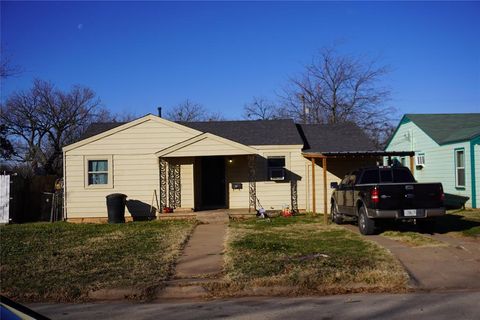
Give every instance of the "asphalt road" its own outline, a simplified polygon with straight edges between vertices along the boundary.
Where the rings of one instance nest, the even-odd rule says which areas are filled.
[[[28,306],[32,309],[53,319],[203,319],[217,319],[221,318],[236,319],[367,319],[433,319],[437,320],[446,319],[480,319],[480,291],[455,292],[395,294],[362,294],[319,297],[285,298],[241,298],[225,300],[186,302],[147,303],[143,304],[126,302],[86,304],[34,304]]]

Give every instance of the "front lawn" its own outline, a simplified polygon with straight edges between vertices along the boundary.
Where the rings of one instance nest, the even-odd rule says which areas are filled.
[[[397,241],[405,243],[413,247],[424,247],[447,246],[449,245],[443,242],[421,234],[416,232],[406,231],[387,231],[380,234],[383,236],[391,239]]]
[[[173,271],[173,264],[182,246],[193,229],[195,222],[189,221],[156,221],[152,222],[137,222],[122,224],[72,224],[63,222],[53,223],[37,223],[18,225],[8,225],[0,228],[0,259],[1,293],[6,296],[15,300],[26,301],[80,301],[85,299],[89,291],[104,288],[117,288],[132,287],[141,289],[146,295],[150,288],[157,286],[167,279]]]
[[[228,235],[226,258],[226,268],[227,290],[232,296],[243,290],[258,287],[290,287],[288,294],[339,293],[369,291],[394,291],[405,290],[408,277],[403,269],[390,253],[383,248],[340,226],[323,224],[321,217],[298,216],[289,218],[278,217],[268,220],[251,220],[231,222]]]
[[[441,233],[450,233],[457,236],[463,236],[476,238],[480,237],[480,209],[465,209],[463,210],[453,210],[448,212],[445,216],[438,219],[436,230]]]

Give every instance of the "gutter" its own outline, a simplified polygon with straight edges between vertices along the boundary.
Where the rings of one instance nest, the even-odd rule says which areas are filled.
[[[66,221],[67,221],[67,213],[66,200],[67,196],[66,187],[67,186],[66,181],[66,153],[67,152],[63,151],[63,220]]]

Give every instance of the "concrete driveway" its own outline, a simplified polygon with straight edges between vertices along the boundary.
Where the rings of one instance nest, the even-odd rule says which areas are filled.
[[[480,289],[480,239],[456,238],[442,234],[423,234],[448,244],[447,246],[433,247],[411,247],[404,243],[392,240],[379,235],[363,236],[367,239],[375,242],[386,248],[397,257],[409,274],[411,280],[410,284],[413,288],[423,290],[443,290],[460,289],[465,290]],[[348,229],[358,233],[358,227],[353,225],[343,225]]]

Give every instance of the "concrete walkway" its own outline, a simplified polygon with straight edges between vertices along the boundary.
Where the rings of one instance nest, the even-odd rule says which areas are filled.
[[[473,239],[468,239],[454,238],[446,235],[434,234],[432,238],[445,242],[449,246],[435,247],[411,247],[403,243],[389,239],[379,235],[365,236],[365,239],[374,241],[387,249],[394,254],[403,265],[410,276],[411,280],[411,286],[418,289],[432,290],[435,289],[465,289],[469,290],[474,289],[480,289],[480,241]],[[358,233],[358,227],[351,225],[344,225],[348,229]],[[426,233],[425,236],[431,236]]]
[[[157,294],[158,300],[171,299],[194,298],[199,298],[208,296],[208,292],[202,286],[207,282],[217,281],[222,276],[224,259],[223,258],[225,238],[229,219],[227,212],[222,210],[199,212],[196,217],[201,223],[196,227],[181,256],[177,262],[174,278],[167,283],[167,287]]]

